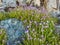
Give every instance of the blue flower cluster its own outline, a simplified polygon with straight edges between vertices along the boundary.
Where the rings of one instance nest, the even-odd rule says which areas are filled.
[[[8,45],[19,45],[21,43],[24,45],[22,41],[23,41],[25,29],[22,22],[14,18],[13,19],[9,19],[1,21],[0,22],[0,28],[2,28],[6,29],[7,37],[8,37],[7,44]]]

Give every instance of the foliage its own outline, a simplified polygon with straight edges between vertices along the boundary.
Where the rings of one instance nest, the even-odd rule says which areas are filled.
[[[5,30],[4,29],[0,29],[0,45],[6,45],[7,36]]]
[[[1,17],[0,18],[0,20],[3,20],[3,18],[1,18],[3,16],[5,20],[6,19],[11,18],[16,18],[22,21],[23,22],[26,29],[25,33],[24,37],[25,36],[24,44],[27,45],[60,45],[59,36],[54,33],[55,27],[54,29],[55,24],[54,26],[55,20],[54,22],[55,18],[53,18],[49,15],[43,14],[38,12],[34,10],[16,10],[18,11],[13,11],[6,13],[8,14],[5,13],[4,15],[0,14]],[[4,17],[5,14],[7,16]]]

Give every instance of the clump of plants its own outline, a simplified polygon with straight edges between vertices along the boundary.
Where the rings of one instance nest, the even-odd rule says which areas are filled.
[[[6,31],[4,29],[0,29],[0,45],[6,45],[7,38]]]
[[[24,24],[26,30],[25,33],[24,37],[25,37],[23,42],[24,42],[25,45],[60,45],[59,36],[54,33],[55,29],[54,26],[56,25],[54,24],[56,20],[54,19],[56,18],[52,18],[48,13],[47,15],[45,14],[40,13],[34,10],[15,10],[17,11],[13,11],[6,13],[5,12],[2,16],[1,14],[0,17],[1,15],[0,20],[11,18],[15,18],[21,20]],[[4,18],[1,18],[2,17]]]

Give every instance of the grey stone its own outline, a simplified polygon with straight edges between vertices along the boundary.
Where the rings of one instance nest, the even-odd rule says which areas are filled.
[[[60,25],[56,25],[55,28],[56,28],[55,32],[60,35]]]
[[[8,7],[16,7],[16,0],[3,0],[3,6]]]
[[[58,19],[57,24],[55,26],[55,33],[60,35],[60,11],[53,12],[52,10],[51,14],[53,18],[54,17]]]

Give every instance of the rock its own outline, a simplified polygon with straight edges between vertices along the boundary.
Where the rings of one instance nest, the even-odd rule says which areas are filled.
[[[17,45],[21,43],[23,44],[22,40],[24,40],[21,38],[24,38],[24,33],[25,29],[22,22],[18,20],[13,18],[14,19],[9,19],[1,21],[0,22],[0,28],[2,28],[6,29],[6,34],[7,32],[8,38],[7,45]],[[19,43],[18,44],[18,42],[19,42]]]
[[[55,26],[55,33],[59,34],[60,36],[60,11],[55,11],[57,12],[53,12],[51,13],[52,17],[54,17],[58,19],[57,24]]]
[[[0,6],[0,12],[4,12],[4,7],[2,6]]]
[[[3,0],[2,4],[3,2],[3,6],[8,7],[16,7],[16,0]]]
[[[51,11],[50,14],[54,17],[55,17],[59,18],[60,16],[60,11],[58,10],[56,11]]]
[[[58,34],[60,34],[60,25],[56,25],[55,28],[56,28],[55,32]]]

